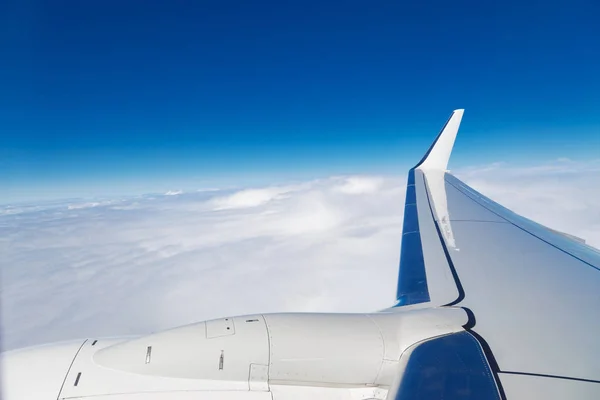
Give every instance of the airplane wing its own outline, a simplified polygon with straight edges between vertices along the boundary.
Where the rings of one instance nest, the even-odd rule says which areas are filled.
[[[406,196],[396,310],[436,307],[462,307],[470,317],[465,331],[478,342],[473,345],[487,362],[479,369],[484,376],[487,372],[498,390],[498,396],[488,395],[479,398],[537,399],[600,398],[600,252],[574,237],[552,230],[516,214],[474,190],[447,171],[447,164],[464,110],[456,109],[425,156],[409,173]],[[438,360],[432,364],[439,385],[432,389],[431,371],[419,373],[411,370],[410,358],[397,398],[407,398],[409,388],[413,398],[440,398],[431,395],[450,392],[447,381],[454,375]],[[435,344],[430,345],[438,351],[468,345],[442,342]],[[428,389],[417,385],[426,381],[423,374],[428,374]],[[428,365],[426,359],[420,369]]]

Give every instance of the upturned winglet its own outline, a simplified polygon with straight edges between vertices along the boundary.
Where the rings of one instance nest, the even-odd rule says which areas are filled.
[[[432,170],[446,171],[451,153],[464,111],[464,109],[456,109],[452,114],[427,152],[421,160],[415,167],[423,171]]]

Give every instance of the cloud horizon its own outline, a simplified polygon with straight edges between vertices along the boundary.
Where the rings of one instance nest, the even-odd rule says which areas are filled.
[[[43,205],[9,206],[0,209],[0,244],[4,255],[0,270],[2,274],[2,342],[4,350],[72,338],[142,334],[212,318],[258,312],[369,312],[389,306],[394,302],[406,180],[405,176],[356,175],[331,177],[296,183],[251,188],[186,192],[172,190],[167,193],[96,201],[64,201]],[[600,189],[589,183],[600,180],[600,162],[579,163],[571,160],[559,160],[526,168],[500,164],[460,169],[452,173],[480,192],[520,214],[552,228],[583,238],[592,246],[600,247],[600,211],[594,202],[600,194]]]

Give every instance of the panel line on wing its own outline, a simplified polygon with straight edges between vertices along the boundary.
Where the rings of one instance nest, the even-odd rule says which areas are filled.
[[[74,356],[70,364],[66,374],[64,378],[58,393],[57,399],[61,397],[62,392],[68,377],[71,369],[72,368],[75,361],[81,350],[85,344],[85,343],[89,340],[85,339],[80,346]]]
[[[504,371],[500,370],[499,372],[500,374],[515,375],[533,376],[554,379],[558,379],[578,381],[583,382],[596,383],[600,384],[600,380],[596,380],[581,378],[572,377],[556,375],[543,374],[523,372],[511,371]]]

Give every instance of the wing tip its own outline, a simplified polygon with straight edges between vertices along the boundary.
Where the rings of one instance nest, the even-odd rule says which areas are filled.
[[[415,168],[418,168],[422,170],[428,170],[432,169],[445,171],[447,167],[457,133],[464,113],[464,109],[455,109],[450,117],[427,152]]]

